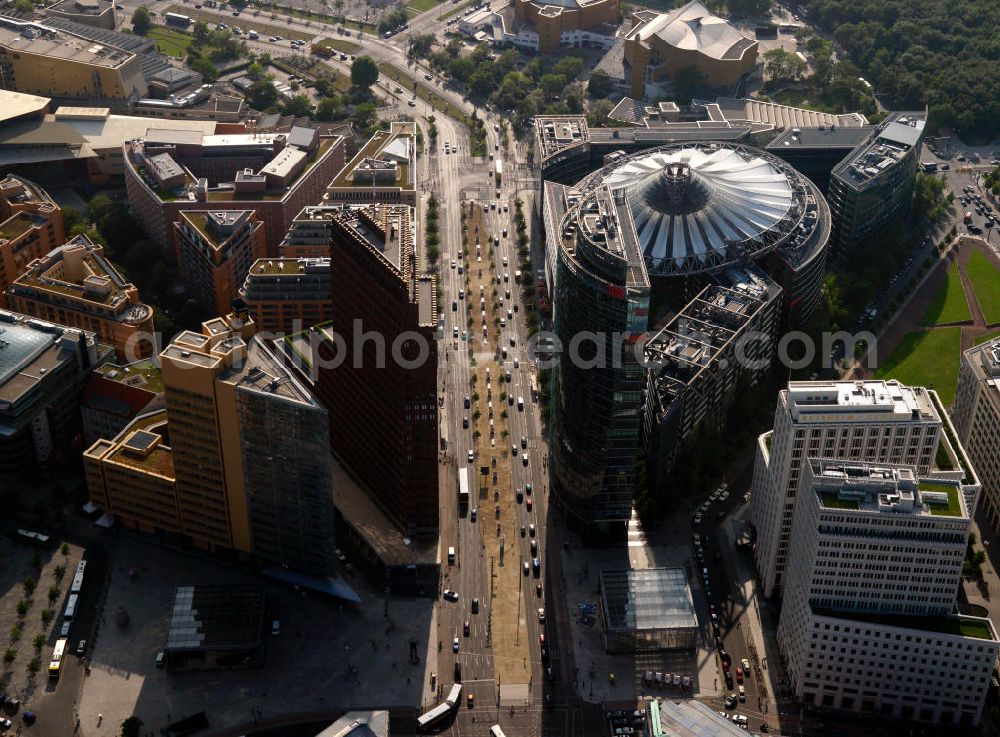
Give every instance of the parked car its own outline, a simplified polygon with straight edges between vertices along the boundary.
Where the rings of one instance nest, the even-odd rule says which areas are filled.
[[[455,602],[459,600],[459,596],[454,590],[445,589],[442,594],[443,598],[449,601]]]

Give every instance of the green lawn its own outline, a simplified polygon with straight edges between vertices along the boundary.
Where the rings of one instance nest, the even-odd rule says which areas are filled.
[[[341,52],[349,54],[356,54],[360,48],[359,44],[343,38],[333,37],[329,37],[315,43],[316,46],[326,46]]]
[[[948,484],[923,481],[918,485],[921,492],[942,492],[947,494],[947,505],[929,504],[924,498],[924,503],[928,505],[928,508],[932,515],[943,516],[961,516],[961,508],[958,497],[958,491],[955,486]]]
[[[979,345],[986,342],[994,339],[1000,337],[1000,331],[994,331],[987,333],[980,336],[975,340],[975,345]]]
[[[824,507],[832,509],[857,510],[860,508],[858,500],[852,499],[841,499],[835,492],[820,492],[821,499]]]
[[[270,13],[263,13],[255,18],[250,13],[242,12],[237,18],[219,9],[215,12],[182,5],[171,5],[161,12],[172,12],[188,16],[195,20],[205,21],[210,29],[216,27],[218,23],[223,22],[230,26],[239,26],[243,31],[256,30],[263,40],[272,35],[282,35],[286,41],[290,39],[311,40],[313,34],[305,33],[282,26],[271,25],[260,20],[264,18],[270,19]]]
[[[984,254],[977,250],[972,253],[966,269],[967,274],[988,325],[1000,322],[1000,273]]]
[[[474,4],[476,0],[467,0],[467,1],[451,8],[451,9],[443,13],[436,18],[437,21],[445,21],[458,14],[463,12]]]
[[[845,612],[817,607],[813,607],[813,612],[818,615],[842,619],[925,631],[983,639],[992,639],[992,631],[989,625],[989,620],[963,616],[919,616],[899,614],[872,614],[864,612]]]
[[[894,378],[905,384],[933,388],[937,391],[945,405],[951,405],[954,399],[959,367],[961,340],[961,327],[947,327],[926,331],[912,332],[905,336],[888,358],[879,357],[880,365],[876,373],[877,378]]]
[[[410,0],[407,4],[407,9],[413,16],[427,11],[439,5],[440,0]]]
[[[193,40],[193,35],[171,28],[156,26],[149,30],[147,37],[154,40],[157,48],[162,53],[177,58],[186,58],[188,48]]]
[[[928,306],[921,324],[926,326],[930,326],[970,321],[972,317],[964,292],[958,270],[957,264],[952,264],[947,273],[947,281]]]

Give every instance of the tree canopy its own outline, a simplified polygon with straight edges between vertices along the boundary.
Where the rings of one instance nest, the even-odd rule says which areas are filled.
[[[278,97],[278,93],[272,82],[266,79],[262,79],[254,83],[247,89],[246,96],[247,103],[253,108],[261,111],[266,110],[276,104]]]
[[[351,70],[351,81],[354,86],[365,88],[369,88],[378,81],[379,72],[377,64],[367,54],[359,57],[352,63]]]
[[[922,109],[926,104],[930,109],[932,126],[948,126],[971,142],[986,141],[995,136],[1000,115],[1000,75],[996,71],[1000,53],[1000,36],[997,32],[997,8],[995,0],[896,0],[878,3],[873,0],[800,0],[808,12],[808,18],[832,35],[879,93],[887,96],[886,105],[896,109]]]
[[[153,27],[151,12],[144,6],[140,6],[133,12],[132,19],[132,27],[134,32],[138,35],[145,35]]]

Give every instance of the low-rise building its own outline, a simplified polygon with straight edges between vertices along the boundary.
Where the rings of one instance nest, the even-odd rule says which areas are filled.
[[[6,302],[10,308],[23,314],[95,332],[100,340],[113,346],[121,359],[134,360],[152,355],[155,349],[153,309],[140,301],[138,289],[124,278],[104,256],[103,246],[93,243],[84,235],[78,235],[41,258],[34,260],[6,291]]]
[[[998,442],[1000,435],[1000,340],[991,340],[965,351],[962,356],[957,389],[952,414],[959,441],[968,450],[969,458],[977,470],[983,486],[983,511],[994,533],[1000,532],[1000,457],[997,452]]]
[[[777,637],[795,695],[805,706],[936,724],[975,726],[980,722],[1000,643],[989,618],[957,615],[956,606],[972,518],[959,482],[924,479],[915,466],[810,458],[804,467],[802,491],[796,501],[788,570]]]
[[[611,48],[620,25],[620,11],[619,0],[514,0],[494,10],[488,5],[459,20],[459,30],[464,34],[488,41],[498,47],[510,44],[536,53],[551,54],[562,48]]]
[[[600,574],[600,588],[604,645],[607,652],[626,652],[692,649],[697,645],[698,624],[687,574],[683,568],[649,568],[647,569],[603,570]]]
[[[28,180],[8,174],[0,183],[0,292],[4,292],[18,276],[24,273],[30,263],[65,242],[65,232],[61,209],[47,192]]]
[[[278,259],[261,259],[254,263],[247,275],[240,293],[260,330],[278,334],[295,334],[313,326],[328,322],[332,319],[330,258],[282,258]]]
[[[0,428],[0,475],[29,475],[39,467],[53,461],[68,460],[76,437],[81,433],[80,395],[92,369],[110,359],[113,354],[109,347],[100,345],[92,332],[56,324],[0,309]]]
[[[211,314],[224,314],[228,312],[254,262],[264,254],[266,248],[264,228],[253,210],[181,211],[178,220],[173,223],[174,251],[179,273],[189,295]]]

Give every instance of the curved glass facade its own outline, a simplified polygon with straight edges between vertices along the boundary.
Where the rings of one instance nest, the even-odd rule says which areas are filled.
[[[605,527],[626,521],[630,518],[641,423],[640,409],[644,375],[634,351],[633,336],[641,335],[648,325],[649,286],[638,256],[642,279],[635,281],[634,262],[593,245],[581,237],[574,248],[559,247],[554,312],[554,329],[562,349],[557,366],[553,369],[553,413],[550,459],[551,485],[561,504],[581,525]]]

